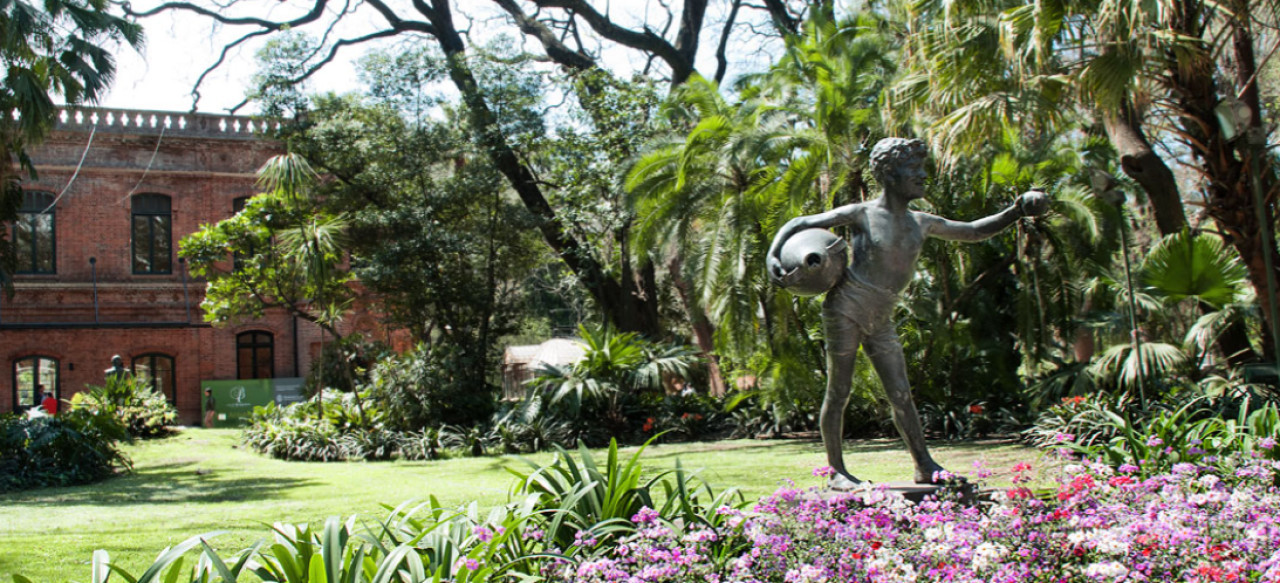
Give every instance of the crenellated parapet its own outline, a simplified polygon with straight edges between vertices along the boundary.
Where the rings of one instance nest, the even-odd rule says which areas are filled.
[[[198,137],[224,139],[260,139],[265,132],[279,129],[280,122],[245,116],[141,110],[94,107],[67,107],[60,110],[54,130],[73,131],[88,131],[93,128],[100,132],[144,134],[163,133],[170,136]]]

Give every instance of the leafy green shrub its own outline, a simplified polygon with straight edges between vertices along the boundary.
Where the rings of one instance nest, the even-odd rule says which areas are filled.
[[[581,531],[600,537],[624,534],[635,529],[631,519],[644,508],[656,509],[660,516],[683,520],[688,524],[711,524],[722,519],[717,511],[723,506],[738,507],[746,504],[738,490],[732,489],[717,493],[706,483],[684,471],[678,461],[675,469],[644,479],[640,457],[651,440],[626,459],[620,457],[616,440],[611,441],[603,464],[596,460],[585,446],[580,446],[577,460],[563,448],[556,447],[556,458],[549,464],[541,465],[525,460],[531,469],[528,473],[507,469],[521,480],[514,492],[532,497],[534,512],[546,518],[546,532],[559,548],[570,548],[576,541]],[[661,506],[655,504],[655,499],[665,500]]]
[[[1032,431],[1033,440],[1042,446],[1065,448],[1087,459],[1100,460],[1115,467],[1125,467],[1144,477],[1170,471],[1176,465],[1221,466],[1235,463],[1234,457],[1251,456],[1280,460],[1280,450],[1275,446],[1280,438],[1280,405],[1270,401],[1252,409],[1247,401],[1238,407],[1235,418],[1220,417],[1210,406],[1207,399],[1192,399],[1176,409],[1155,408],[1145,411],[1109,405],[1105,399],[1070,399],[1048,412]],[[1061,409],[1078,408],[1073,417],[1067,417]]]
[[[472,377],[459,369],[467,363],[454,359],[455,353],[447,347],[427,348],[421,346],[405,354],[384,359],[372,367],[366,387],[373,401],[386,412],[388,422],[397,430],[415,430],[424,427],[448,424],[470,425],[484,421],[492,414],[497,389],[490,386],[476,387],[465,381]]]
[[[88,483],[110,476],[118,469],[129,469],[129,459],[118,449],[117,443],[130,437],[114,417],[97,415],[91,411],[81,408],[67,411],[57,416],[43,416],[25,417],[13,415],[0,416],[0,491],[4,491]]]
[[[1033,445],[1046,448],[1060,447],[1064,441],[1071,441],[1085,447],[1108,442],[1118,434],[1119,428],[1114,422],[1114,415],[1122,410],[1115,399],[1106,395],[1063,397],[1060,402],[1041,413],[1033,425],[1024,434]]]
[[[650,416],[650,411],[639,401],[642,395],[660,393],[664,390],[664,382],[673,379],[688,379],[692,365],[697,361],[696,352],[688,346],[655,344],[634,334],[579,326],[579,333],[586,346],[582,359],[573,364],[564,366],[544,365],[530,385],[550,406],[559,407],[565,419],[573,425],[576,439],[592,444],[603,444],[609,439],[638,435],[639,426]]]
[[[296,461],[319,461],[323,462],[353,460],[382,461],[393,459],[397,455],[414,461],[445,458],[445,449],[456,445],[438,428],[428,428],[418,432],[396,431],[382,422],[383,412],[365,401],[363,407],[355,394],[330,393],[324,397],[322,409],[312,400],[279,407],[273,404],[255,408],[242,438],[251,449],[275,458]]]
[[[535,394],[526,398],[495,419],[490,440],[505,453],[511,454],[549,450],[552,446],[572,447],[576,445],[572,424],[556,413],[553,408],[544,407],[544,399]]]
[[[105,415],[116,419],[128,432],[130,436],[140,438],[160,437],[169,433],[171,426],[177,422],[178,416],[176,409],[167,401],[163,394],[156,391],[149,385],[130,375],[125,375],[118,377],[108,377],[102,386],[87,386],[85,391],[74,395],[71,400],[72,409],[86,409],[97,415]]]
[[[349,392],[368,383],[370,370],[380,361],[389,357],[393,354],[389,346],[384,343],[366,338],[358,334],[344,336],[340,341],[326,343],[322,349],[320,357],[313,362],[306,381],[305,393],[314,394],[317,385]]]
[[[399,447],[402,458],[407,460],[426,461],[449,458],[449,451],[444,442],[444,437],[441,428],[435,427],[428,427],[415,432],[406,432],[400,433]]]
[[[343,443],[343,435],[335,425],[327,419],[319,419],[308,413],[306,407],[295,404],[280,408],[270,404],[264,407],[257,407],[249,418],[250,423],[243,435],[244,442],[253,449],[274,458],[298,461],[340,461],[347,459],[347,451]]]
[[[722,400],[699,394],[683,395],[671,395],[653,396],[645,400],[645,408],[652,412],[641,428],[646,437],[666,432],[666,437],[688,440],[696,440],[719,434],[728,434],[730,426],[724,413]]]

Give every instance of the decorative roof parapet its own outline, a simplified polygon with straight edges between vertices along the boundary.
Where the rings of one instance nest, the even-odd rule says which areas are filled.
[[[261,139],[264,132],[278,130],[281,124],[278,120],[267,120],[245,116],[93,107],[61,107],[54,129],[65,131],[88,131],[96,126],[97,131],[132,134],[154,134],[163,131],[165,135],[228,139]]]

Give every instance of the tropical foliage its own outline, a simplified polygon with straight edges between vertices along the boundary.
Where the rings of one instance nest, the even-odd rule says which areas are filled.
[[[85,391],[77,393],[71,398],[71,409],[87,409],[93,416],[103,416],[120,424],[132,438],[151,438],[165,436],[178,421],[178,413],[174,406],[150,385],[131,375],[108,376],[102,386],[87,386]]]
[[[119,449],[118,442],[129,439],[129,434],[113,415],[100,415],[84,407],[63,412],[56,416],[38,415],[30,416],[0,415],[0,491],[4,491],[83,484],[103,479],[130,467],[129,459]]]

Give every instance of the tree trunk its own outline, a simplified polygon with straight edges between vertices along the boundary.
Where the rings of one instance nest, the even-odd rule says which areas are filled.
[[[683,276],[681,258],[677,256],[672,258],[667,266],[674,285],[690,319],[696,343],[702,356],[707,363],[709,392],[711,396],[724,396],[726,389],[722,373],[718,363],[718,357],[715,353],[714,336],[714,326],[707,317],[704,309],[692,301],[690,293],[690,284]]]
[[[1123,172],[1142,186],[1153,209],[1158,229],[1163,236],[1181,231],[1187,224],[1177,183],[1172,172],[1165,162],[1152,148],[1141,128],[1141,122],[1131,105],[1126,103],[1121,113],[1105,115],[1104,126],[1109,139],[1118,152]]]
[[[1221,103],[1213,59],[1206,47],[1178,55],[1177,66],[1170,71],[1169,79],[1182,114],[1181,121],[1184,137],[1198,161],[1206,179],[1206,210],[1225,234],[1226,240],[1235,248],[1247,270],[1249,281],[1254,288],[1267,326],[1263,334],[1265,355],[1274,355],[1274,340],[1269,332],[1277,314],[1272,314],[1265,253],[1277,257],[1274,233],[1264,239],[1250,181],[1250,171],[1258,172],[1265,192],[1270,192],[1273,181],[1265,168],[1266,162],[1259,155],[1259,168],[1251,168],[1246,161],[1252,158],[1244,139],[1229,141],[1224,135],[1216,110]],[[1194,38],[1203,38],[1207,27],[1207,9],[1198,3],[1178,2],[1173,5],[1170,20],[1172,31]],[[1237,74],[1248,78],[1256,69],[1251,49],[1242,52],[1241,43],[1251,45],[1251,34],[1240,26],[1248,21],[1246,13],[1243,19],[1232,20],[1226,24],[1232,26],[1236,45]],[[1269,204],[1263,206],[1262,219],[1268,225],[1275,225],[1274,213]],[[1247,3],[1238,3],[1236,9],[1247,12]]]
[[[575,275],[579,281],[599,305],[602,311],[619,329],[657,338],[661,332],[656,318],[657,308],[649,304],[657,299],[634,293],[634,288],[610,277],[591,251],[570,235],[566,226],[547,201],[534,174],[510,145],[468,65],[465,44],[453,23],[449,3],[445,0],[437,0],[426,13],[434,29],[434,35],[446,58],[449,77],[462,95],[474,135],[496,168],[503,174],[526,207],[536,219],[543,238]]]

